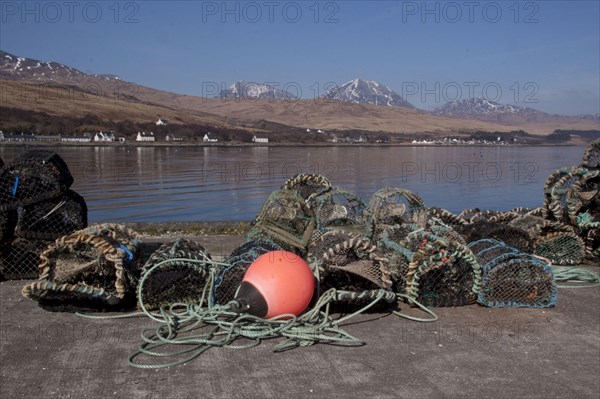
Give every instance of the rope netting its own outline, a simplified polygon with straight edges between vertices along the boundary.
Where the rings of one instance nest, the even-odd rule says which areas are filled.
[[[17,238],[6,245],[2,245],[2,249],[0,249],[0,279],[10,280],[33,279],[38,278],[40,272],[39,268],[40,258],[40,254],[47,248],[51,241],[38,240],[34,241]]]
[[[584,154],[582,161],[582,166],[593,169],[600,169],[600,139],[597,139],[590,144],[587,148]]]
[[[351,231],[360,234],[369,234],[370,231],[368,210],[366,204],[358,197],[354,194],[339,187],[334,187],[308,199],[308,204],[313,211],[315,216],[316,226],[319,230],[330,229],[337,229],[347,231]]]
[[[297,191],[284,189],[273,191],[261,208],[257,216],[253,222],[252,227],[247,236],[247,241],[271,241],[277,244],[284,249],[296,253],[303,254],[315,228],[315,220],[313,212],[309,208],[304,199]]]
[[[299,174],[287,180],[282,187],[284,189],[297,191],[305,200],[323,193],[331,188],[331,183],[327,178],[319,175],[311,174]]]

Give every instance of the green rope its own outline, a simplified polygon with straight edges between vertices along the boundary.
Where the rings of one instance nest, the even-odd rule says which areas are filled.
[[[128,357],[128,364],[133,367],[144,369],[155,369],[172,367],[189,362],[213,347],[232,349],[247,349],[258,345],[264,340],[275,338],[285,338],[272,349],[277,352],[318,343],[326,343],[349,346],[365,345],[364,341],[348,333],[339,325],[366,311],[381,301],[393,303],[402,298],[411,302],[432,316],[432,318],[424,319],[406,315],[398,311],[393,311],[397,316],[416,321],[429,322],[437,320],[437,316],[430,310],[410,297],[381,289],[359,292],[340,291],[332,288],[321,295],[314,307],[299,316],[287,314],[268,319],[233,311],[240,307],[236,300],[224,305],[207,306],[211,302],[207,300],[214,283],[215,266],[228,264],[205,258],[201,259],[178,258],[163,260],[152,267],[140,278],[137,295],[141,311],[111,316],[79,314],[77,315],[91,319],[118,319],[145,316],[159,323],[157,327],[144,329],[141,333],[141,342],[137,350]],[[153,312],[149,311],[144,304],[142,292],[149,275],[156,269],[166,264],[180,262],[202,264],[201,272],[208,276],[207,280],[202,292],[202,297],[195,305],[176,303]],[[368,301],[367,305],[350,314],[334,319],[331,312],[331,304],[337,301]],[[142,362],[138,360],[141,355],[155,360],[151,362]]]
[[[600,280],[597,274],[588,269],[566,266],[551,265],[555,281],[560,282],[587,282],[591,284],[587,285],[557,285],[558,288],[588,288],[600,285]]]

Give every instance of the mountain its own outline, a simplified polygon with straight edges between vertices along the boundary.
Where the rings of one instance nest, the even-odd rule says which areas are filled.
[[[451,101],[435,109],[432,113],[433,115],[465,119],[474,119],[484,121],[498,122],[507,121],[535,121],[550,118],[554,116],[534,109],[505,104],[503,104],[480,97],[473,98]]]
[[[274,86],[276,85],[265,83],[258,83],[243,81],[238,81],[233,84],[227,89],[220,92],[215,98],[227,99],[231,98],[240,99],[258,99],[281,100],[293,100],[298,99],[298,97],[288,92]]]
[[[233,132],[286,134],[303,140],[306,129],[345,132],[381,132],[417,135],[443,135],[477,131],[502,131],[523,130],[533,134],[547,135],[556,130],[585,130],[598,129],[598,120],[542,114],[546,116],[535,120],[502,118],[490,121],[446,117],[420,111],[410,106],[380,106],[384,104],[396,105],[403,104],[403,99],[381,84],[357,80],[348,83],[329,94],[337,99],[299,99],[295,101],[272,101],[268,99],[282,95],[278,89],[264,85],[237,84],[229,88],[254,99],[246,101],[224,101],[220,99],[178,94],[141,85],[121,79],[114,75],[88,74],[59,63],[25,58],[0,51],[0,130],[31,125],[38,131],[64,132],[83,127],[118,129],[125,134],[135,134],[138,128],[146,129],[154,126],[158,117],[169,120],[169,128],[175,131],[182,127],[194,132],[226,130]],[[346,93],[350,103],[339,101]]]
[[[360,79],[355,79],[340,86],[337,86],[327,91],[321,98],[331,99],[349,103],[362,104],[368,104],[386,106],[394,106],[414,109],[415,107],[388,87],[378,82]]]
[[[44,61],[16,56],[0,50],[0,78],[10,80],[21,80],[34,81],[44,83],[50,82],[57,83],[71,83],[76,85],[82,81],[90,78],[108,81],[112,80],[117,81],[121,79],[117,76],[113,75],[90,75],[71,67],[66,66],[62,64],[50,61]]]

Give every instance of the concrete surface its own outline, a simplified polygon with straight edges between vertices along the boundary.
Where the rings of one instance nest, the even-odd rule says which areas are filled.
[[[475,305],[457,308],[435,309],[440,321],[426,324],[401,319],[393,315],[380,313],[361,316],[344,325],[348,332],[366,341],[366,345],[358,347],[343,347],[321,344],[280,353],[271,352],[278,340],[269,340],[257,347],[246,350],[213,348],[188,364],[164,370],[139,370],[127,366],[127,357],[139,345],[141,328],[156,326],[149,319],[135,319],[96,321],[84,319],[70,313],[49,313],[20,295],[25,281],[0,282],[0,398],[378,398],[599,398],[600,392],[600,288],[560,290],[557,306],[551,309],[490,309]],[[242,240],[241,236],[197,238],[214,254],[226,254]],[[414,309],[403,307],[408,314],[421,315]],[[148,246],[158,245],[158,239]]]

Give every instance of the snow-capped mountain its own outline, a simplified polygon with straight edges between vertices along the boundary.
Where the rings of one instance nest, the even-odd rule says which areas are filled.
[[[322,97],[328,99],[332,99],[350,103],[363,104],[369,104],[385,106],[395,106],[409,108],[415,108],[415,107],[388,87],[375,81],[359,79],[355,79],[340,86],[337,86],[327,91]]]
[[[87,74],[76,69],[55,62],[45,61],[16,56],[0,50],[0,78],[11,80],[20,80],[35,81],[45,83],[49,82],[60,83],[69,83],[75,85],[79,84],[81,79],[92,78],[102,79],[107,81],[114,80],[120,80],[120,78],[114,75],[95,75]]]
[[[276,84],[250,82],[244,81],[238,81],[227,88],[226,90],[221,91],[216,97],[225,99],[229,98],[242,99],[254,98],[259,99],[282,100],[290,100],[297,99],[298,97],[288,92],[278,88]]]
[[[431,114],[442,116],[457,118],[462,118],[475,119],[489,121],[495,121],[512,117],[522,119],[531,120],[550,116],[549,114],[530,108],[526,108],[507,104],[503,104],[480,97],[451,101],[435,109]]]

